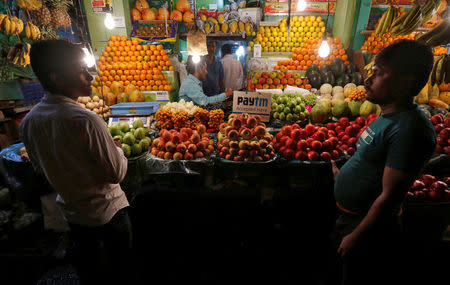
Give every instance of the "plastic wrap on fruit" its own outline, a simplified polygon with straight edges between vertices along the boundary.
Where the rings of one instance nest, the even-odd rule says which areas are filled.
[[[149,174],[158,174],[179,173],[195,175],[206,173],[210,169],[212,168],[214,162],[211,157],[207,157],[190,160],[168,160],[164,159],[148,154],[146,158],[146,169],[145,171]]]
[[[238,21],[240,18],[239,12],[237,11],[230,11],[232,12],[228,13],[228,17],[227,20],[229,21],[234,20]]]
[[[196,25],[198,29],[205,33],[204,22],[202,21],[200,17],[197,17],[195,20]]]
[[[228,4],[224,6],[224,12],[228,13],[229,12],[231,11],[231,8],[229,4]]]
[[[239,8],[238,4],[234,3],[236,2],[232,0],[230,0],[230,5],[231,11],[237,11]]]

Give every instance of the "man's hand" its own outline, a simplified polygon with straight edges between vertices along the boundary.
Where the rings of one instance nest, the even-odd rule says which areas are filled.
[[[356,244],[358,239],[356,235],[353,233],[351,233],[349,234],[343,238],[337,252],[341,257],[345,257],[354,247]]]
[[[122,147],[122,145],[119,138],[115,138],[114,141],[115,145],[118,147]]]
[[[233,93],[233,91],[232,90],[228,88],[225,92],[227,98],[232,97]]]
[[[337,176],[339,173],[339,167],[338,169],[334,160],[331,160],[332,171],[334,179],[335,180],[336,180]]]

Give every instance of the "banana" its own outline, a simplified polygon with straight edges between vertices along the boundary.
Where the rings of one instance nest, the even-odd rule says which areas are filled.
[[[26,25],[25,30],[26,36],[27,38],[31,38],[31,29],[29,21]]]
[[[381,36],[382,35],[387,31],[389,27],[392,23],[393,16],[394,10],[392,6],[391,5],[386,13],[387,14],[383,24],[383,26],[380,32]]]
[[[432,69],[430,76],[430,85],[432,86],[436,83],[437,73],[437,68],[439,64],[440,61],[444,59],[445,55],[441,55],[435,62]]]
[[[381,35],[382,27],[383,29],[384,25],[387,15],[387,12],[384,12],[382,16],[376,28],[375,33],[377,35]]]
[[[426,33],[421,35],[417,40],[422,43],[426,44],[428,41],[435,37],[442,32],[450,28],[450,21],[446,19],[445,18],[442,22],[431,30]]]
[[[6,35],[9,35],[11,30],[11,22],[9,16],[8,16],[3,20],[2,25],[2,27],[5,31]]]
[[[8,16],[6,14],[0,14],[0,28],[2,25],[3,20]]]
[[[20,34],[23,30],[23,23],[21,19],[20,21],[20,19],[16,17],[12,17],[12,19],[15,23],[16,24],[16,28],[14,32],[14,34]]]
[[[207,20],[211,22],[211,23],[218,24],[218,22],[215,18],[211,17],[210,16]]]
[[[445,65],[448,57],[449,56],[445,54],[443,58],[438,62],[436,70],[437,75],[436,78],[436,82],[438,85],[442,84],[445,74]]]

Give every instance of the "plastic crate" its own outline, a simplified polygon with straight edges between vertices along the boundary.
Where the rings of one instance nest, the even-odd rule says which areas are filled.
[[[110,108],[113,116],[116,115],[148,115],[156,113],[159,109],[160,107],[160,103],[158,102],[135,102],[131,103],[121,103],[111,106]]]
[[[30,83],[24,84],[21,87],[24,99],[23,99],[25,104],[34,104],[39,102],[46,93],[46,92],[43,88],[40,82],[34,82]]]

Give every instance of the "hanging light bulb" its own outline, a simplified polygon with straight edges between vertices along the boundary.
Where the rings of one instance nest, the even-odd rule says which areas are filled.
[[[198,63],[200,62],[200,56],[198,54],[194,54],[196,55],[193,55],[192,59],[193,63],[197,64]]]
[[[244,50],[243,46],[238,46],[240,47],[236,50],[236,54],[238,58],[244,55]]]
[[[85,55],[83,59],[86,64],[87,67],[90,68],[94,66],[95,64],[95,60],[94,56],[90,53],[86,47],[83,47],[82,49]]]
[[[115,23],[111,13],[106,13],[106,18],[105,16],[104,24],[107,29],[111,29],[110,30],[115,28]]]
[[[318,55],[323,58],[327,57],[330,53],[330,47],[327,42],[326,40],[326,36],[324,36],[322,40],[322,42],[320,46],[318,51]]]
[[[304,11],[306,8],[306,1],[304,0],[298,0],[297,5],[297,11]]]

